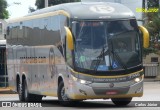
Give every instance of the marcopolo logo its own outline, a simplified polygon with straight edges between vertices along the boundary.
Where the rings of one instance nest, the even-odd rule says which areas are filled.
[[[104,5],[93,5],[95,6],[91,6],[90,9],[92,11],[98,13],[107,14],[105,13],[110,13],[114,12],[115,9],[113,7]]]

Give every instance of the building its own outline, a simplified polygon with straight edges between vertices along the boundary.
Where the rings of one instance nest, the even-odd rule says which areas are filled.
[[[5,20],[0,19],[0,40],[4,40],[4,34],[6,33],[6,29],[7,23]]]

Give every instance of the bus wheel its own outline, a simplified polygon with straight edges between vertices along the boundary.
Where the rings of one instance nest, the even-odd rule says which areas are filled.
[[[113,98],[111,99],[113,103],[117,106],[125,106],[129,104],[131,102],[132,98]]]
[[[65,92],[65,90],[64,83],[61,81],[58,87],[58,100],[59,100],[61,105],[66,106],[73,106],[74,105],[74,101],[71,101],[67,96]]]
[[[26,80],[25,79],[23,85],[24,83],[23,87],[24,85],[24,98],[26,102],[30,102],[37,101],[35,102],[40,101],[41,101],[43,96],[39,95],[31,94],[28,92],[28,88]]]
[[[20,102],[21,101],[25,101],[24,92],[24,88],[20,82],[19,81],[18,88],[18,92],[17,90],[19,97]]]

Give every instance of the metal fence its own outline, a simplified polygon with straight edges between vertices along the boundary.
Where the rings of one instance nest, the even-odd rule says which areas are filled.
[[[149,64],[143,64],[144,68],[144,73],[145,77],[156,77],[158,74],[158,65],[160,64],[156,63],[153,63]]]

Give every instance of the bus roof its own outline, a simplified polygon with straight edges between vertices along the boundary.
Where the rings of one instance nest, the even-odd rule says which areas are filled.
[[[29,17],[36,15],[44,14],[49,13],[53,13],[51,12],[62,10],[69,15],[70,18],[79,19],[88,19],[86,20],[95,19],[122,19],[135,18],[135,17],[132,11],[127,7],[123,5],[118,3],[104,2],[76,2],[72,3],[69,3],[61,4],[38,10],[25,16],[17,19],[20,20],[24,18]],[[13,22],[18,20],[13,20],[11,20]]]

